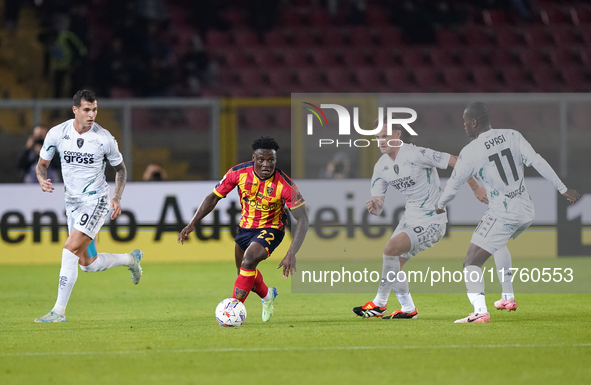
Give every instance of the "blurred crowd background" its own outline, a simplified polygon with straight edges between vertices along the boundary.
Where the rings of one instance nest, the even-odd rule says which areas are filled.
[[[291,93],[521,93],[525,101],[530,93],[587,93],[591,88],[591,2],[582,0],[265,0],[88,0],[0,0],[0,100],[68,99],[80,88],[94,89],[100,100],[142,98],[215,98],[221,102],[221,111],[198,105],[190,107],[135,108],[130,115],[134,144],[127,144],[133,153],[133,179],[141,180],[147,166],[154,162],[167,171],[167,178],[174,180],[218,178],[210,164],[225,153],[223,147],[213,152],[209,145],[217,123],[223,135],[236,135],[230,148],[235,154],[220,163],[249,159],[249,143],[259,133],[279,136],[288,155],[291,150],[289,131],[292,117],[288,99]],[[0,108],[0,133],[3,169],[0,173],[0,182],[21,182],[27,172],[15,166],[35,125],[42,124],[49,127],[70,117],[68,103],[63,107],[46,107],[40,116],[20,107]],[[559,105],[530,104],[496,109],[492,126],[501,125],[548,137],[539,144],[541,154],[558,163],[557,127],[560,119]],[[425,139],[434,128],[461,130],[461,109],[438,108],[436,101],[419,114]],[[583,101],[568,110],[569,136],[580,148],[585,142],[590,106]],[[121,141],[126,136],[121,109],[102,109],[98,120]],[[337,149],[310,166],[304,177],[322,177],[321,169],[337,158]],[[348,159],[350,176],[365,176],[354,154]],[[573,170],[588,161],[584,148],[574,150]],[[457,153],[461,147],[452,134],[454,142],[438,142],[441,149]],[[446,135],[431,135],[439,140]],[[290,168],[290,159],[283,168]]]

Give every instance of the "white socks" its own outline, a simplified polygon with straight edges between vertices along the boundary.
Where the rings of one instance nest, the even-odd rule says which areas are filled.
[[[63,249],[62,254],[62,261],[59,276],[59,284],[57,300],[55,305],[53,311],[61,315],[65,315],[65,310],[73,288],[78,276],[78,262],[79,258],[69,250]]]
[[[376,306],[382,307],[386,306],[389,295],[391,290],[394,290],[401,305],[401,310],[405,312],[414,312],[415,306],[409,291],[408,279],[404,273],[398,274],[401,270],[399,257],[383,255],[383,266],[381,280],[376,297],[373,301]]]
[[[511,260],[511,256],[509,251],[506,246],[494,252],[494,259],[497,271],[498,278],[502,288],[502,300],[508,300],[514,297],[513,286],[511,281],[513,277],[512,278],[511,266],[512,268]]]
[[[99,253],[91,264],[87,266],[80,266],[81,270],[88,272],[93,272],[102,271],[118,266],[131,266],[134,261],[133,257],[129,254],[119,254]]]
[[[394,256],[388,256],[384,254],[382,255],[383,261],[381,281],[375,298],[373,301],[376,306],[382,307],[386,306],[387,302],[390,292],[393,288],[396,278],[397,274],[400,270],[400,263],[398,257]]]
[[[484,292],[485,286],[482,270],[480,267],[474,265],[470,265],[465,267],[466,272],[465,281],[467,290],[467,294],[469,299],[471,303],[474,307],[474,313],[478,314],[487,313],[487,309],[485,301],[485,296]]]

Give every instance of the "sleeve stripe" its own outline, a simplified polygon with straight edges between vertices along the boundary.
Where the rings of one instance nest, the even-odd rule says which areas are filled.
[[[301,206],[305,205],[305,201],[296,206],[293,206],[289,209],[292,210]]]
[[[221,194],[214,188],[213,191],[217,196],[221,198],[225,198],[225,196]]]

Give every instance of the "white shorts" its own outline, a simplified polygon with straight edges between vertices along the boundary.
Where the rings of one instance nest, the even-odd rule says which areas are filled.
[[[409,236],[411,243],[411,247],[409,251],[401,255],[402,258],[408,259],[417,254],[418,252],[426,250],[441,240],[445,233],[446,229],[446,222],[422,221],[406,222],[404,216],[395,230],[391,238],[403,232]]]
[[[517,237],[531,225],[534,220],[530,220],[521,222],[510,222],[490,213],[486,213],[476,228],[470,242],[485,250],[491,254],[493,254],[498,250],[506,245],[509,240]]]
[[[66,202],[66,213],[69,233],[71,233],[73,229],[76,229],[87,235],[92,239],[94,239],[103,225],[110,211],[109,198],[107,195],[103,195],[91,200],[80,202]]]

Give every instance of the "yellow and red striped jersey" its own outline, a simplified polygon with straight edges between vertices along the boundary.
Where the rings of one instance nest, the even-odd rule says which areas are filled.
[[[292,210],[306,203],[296,185],[286,173],[276,168],[273,174],[265,179],[260,178],[254,170],[254,161],[237,164],[227,172],[213,190],[216,195],[223,198],[237,186],[242,209],[240,227],[249,229],[266,228],[274,228],[284,231],[287,223],[288,214],[284,206]]]

